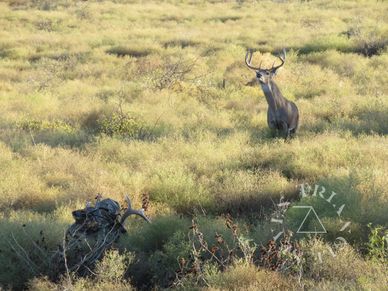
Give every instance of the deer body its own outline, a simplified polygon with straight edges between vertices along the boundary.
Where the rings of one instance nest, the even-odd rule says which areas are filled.
[[[287,138],[291,136],[296,132],[298,125],[299,118],[299,114],[298,109],[294,102],[287,100],[281,93],[274,81],[272,81],[268,84],[260,84],[263,92],[266,98],[268,105],[267,118],[267,122],[270,129],[277,131],[279,131]]]
[[[278,87],[273,80],[273,77],[276,73],[277,69],[283,65],[285,61],[285,50],[283,57],[279,57],[283,63],[275,67],[273,65],[271,69],[262,69],[260,64],[259,68],[251,66],[252,53],[248,52],[247,53],[245,61],[248,67],[256,71],[256,77],[259,82],[268,104],[267,118],[267,122],[270,129],[279,132],[287,139],[295,134],[298,127],[299,119],[299,112],[297,107],[294,102],[288,100],[283,96]]]

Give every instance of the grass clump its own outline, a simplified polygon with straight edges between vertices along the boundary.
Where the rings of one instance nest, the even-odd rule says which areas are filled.
[[[144,128],[144,124],[138,119],[131,116],[118,114],[114,114],[108,117],[104,117],[100,122],[100,130],[101,132],[110,136],[120,136],[128,138],[139,138],[142,136]]]
[[[308,278],[321,282],[317,285],[324,290],[328,290],[342,285],[352,289],[365,288],[378,289],[385,285],[387,281],[384,274],[386,268],[381,265],[369,261],[365,261],[357,254],[353,248],[348,245],[337,245],[337,247],[326,244],[318,240],[311,240],[304,245],[304,249],[306,253],[306,267],[305,271]]]
[[[129,114],[117,113],[113,113],[112,115],[103,117],[98,120],[97,130],[100,134],[104,134],[113,137],[118,137],[126,139],[154,140],[162,135],[166,134],[167,129],[161,124],[154,124],[153,126],[149,125],[143,120],[139,117],[133,116]]]
[[[106,252],[103,259],[97,263],[95,270],[95,277],[84,278],[71,274],[67,277],[63,277],[58,283],[54,283],[45,277],[35,278],[30,281],[28,285],[28,290],[61,290],[65,289],[78,290],[107,290],[113,288],[119,290],[136,290],[125,277],[128,266],[133,258],[129,253],[120,254],[117,250],[111,250]]]
[[[224,272],[215,271],[210,266],[206,273],[206,279],[209,285],[212,286],[211,290],[280,290],[284,289],[291,290],[297,290],[298,288],[296,280],[292,280],[280,274],[263,269],[258,269],[253,265],[236,264],[230,267]]]
[[[17,128],[30,132],[35,132],[45,130],[60,130],[66,132],[72,132],[74,129],[71,125],[65,122],[59,120],[49,121],[36,120],[32,119],[34,120],[25,120],[21,121],[17,124]]]

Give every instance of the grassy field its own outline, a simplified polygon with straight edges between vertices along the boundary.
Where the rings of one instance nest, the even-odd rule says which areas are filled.
[[[387,285],[387,242],[382,237],[388,225],[388,5],[386,1],[361,0],[273,1],[135,1],[7,0],[0,3],[0,287],[20,289],[45,290],[69,288],[73,290],[92,289],[97,290],[176,287],[183,289],[197,289],[288,290],[383,290]],[[62,242],[64,229],[73,222],[71,211],[83,207],[86,200],[93,200],[97,193],[123,202],[124,194],[129,193],[135,207],[140,207],[144,194],[151,200],[147,214],[154,222],[149,225],[132,217],[126,222],[128,234],[122,236],[116,247],[96,268],[96,276],[51,282],[46,278],[48,268],[36,258],[37,269],[30,268],[10,246],[16,241],[29,254],[35,253],[34,242],[44,234],[46,256]],[[337,193],[338,203],[346,205],[339,218],[333,211],[326,211],[319,199],[312,200],[330,235],[321,239],[306,238],[300,242],[304,251],[301,273],[275,272],[254,263],[260,244],[265,244],[274,234],[270,219],[276,202],[282,197],[296,205],[301,203],[298,186],[303,183],[317,184]],[[301,126],[296,138],[289,141],[272,137],[266,123],[267,103],[253,73],[245,66],[244,59],[247,48],[257,49],[253,62],[270,66],[283,47],[287,49],[287,60],[275,79],[284,95],[298,105],[301,116]],[[216,231],[241,251],[227,267],[221,268],[212,260],[201,256],[199,272],[176,277],[180,259],[193,256],[190,225],[193,216],[208,243],[213,245]],[[351,233],[345,238],[350,244],[338,248],[336,257],[326,256],[322,262],[315,260],[314,252],[332,244],[343,221],[351,221]],[[224,222],[228,213],[238,227],[238,236],[234,235]],[[247,249],[257,246],[251,258]]]

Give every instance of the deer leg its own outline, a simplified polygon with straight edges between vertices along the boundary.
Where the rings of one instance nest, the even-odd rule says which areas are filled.
[[[277,122],[274,120],[269,121],[268,119],[268,126],[270,130],[270,134],[272,138],[275,138],[277,136],[278,130]]]
[[[284,135],[285,136],[285,140],[289,139],[290,135],[290,131],[288,125],[285,121],[281,121],[280,124],[280,129]]]
[[[294,127],[293,129],[289,129],[289,134],[290,138],[294,138],[296,133],[296,129]]]

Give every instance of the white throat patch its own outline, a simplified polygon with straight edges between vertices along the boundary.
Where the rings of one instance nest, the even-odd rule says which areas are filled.
[[[271,88],[270,84],[266,84],[260,83],[261,87],[265,94],[266,93],[271,93]]]

